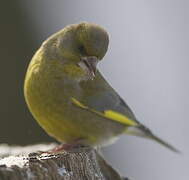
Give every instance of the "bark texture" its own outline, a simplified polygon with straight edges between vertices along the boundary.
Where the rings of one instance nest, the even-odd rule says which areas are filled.
[[[68,152],[63,151],[56,153],[50,153],[52,154],[38,152],[37,150],[46,151],[55,147],[55,144],[41,145],[35,145],[24,147],[12,147],[5,145],[0,145],[0,180],[125,180],[128,178],[123,178],[109,165],[106,162],[98,152],[94,149],[88,147],[78,148]]]

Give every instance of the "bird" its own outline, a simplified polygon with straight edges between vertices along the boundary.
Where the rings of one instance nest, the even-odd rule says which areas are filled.
[[[157,136],[147,127],[138,121],[132,110],[106,80],[97,68],[97,64],[103,59],[108,49],[109,41],[109,36],[106,30],[97,24],[85,22],[69,25],[52,35],[43,42],[41,46],[36,52],[32,58],[27,69],[24,84],[24,96],[29,109],[34,118],[45,131],[59,142],[63,143],[63,147],[72,147],[80,145],[95,147],[105,146],[114,142],[120,135],[125,134],[137,136],[153,140],[162,145],[175,152],[179,152],[177,149]]]

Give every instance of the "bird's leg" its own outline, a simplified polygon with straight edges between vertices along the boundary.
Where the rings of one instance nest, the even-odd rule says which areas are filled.
[[[72,143],[67,143],[61,144],[52,149],[47,151],[48,152],[42,152],[45,153],[49,153],[47,154],[52,153],[57,153],[63,151],[68,151],[79,148],[84,147],[86,146],[82,144],[83,140],[84,139],[80,138],[78,139],[77,139],[71,142]]]
[[[69,143],[71,144],[66,143],[65,144],[61,144],[51,150],[47,151],[51,153],[56,153],[62,151],[67,151],[78,148],[83,147],[84,147],[84,145],[77,143]]]

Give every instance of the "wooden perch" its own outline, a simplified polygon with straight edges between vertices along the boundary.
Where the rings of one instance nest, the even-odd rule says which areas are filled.
[[[51,144],[47,145],[35,145],[23,147],[13,147],[5,145],[0,145],[0,180],[125,180],[128,178],[121,178],[119,174],[109,165],[105,161],[97,152],[97,151],[89,147],[73,149],[72,151],[66,152],[64,151],[57,154],[40,153],[35,151],[46,151],[56,146],[55,144]]]

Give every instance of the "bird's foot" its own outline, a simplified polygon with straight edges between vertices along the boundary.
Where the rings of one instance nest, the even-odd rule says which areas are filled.
[[[66,143],[58,145],[52,149],[48,150],[49,151],[44,151],[44,152],[42,151],[37,152],[41,154],[45,153],[49,154],[58,153],[64,151],[69,151],[76,150],[80,148],[87,147],[82,143],[84,142],[83,139],[79,138],[81,139],[77,139],[73,141],[70,143]]]
[[[66,144],[61,144],[52,149],[47,152],[50,153],[57,153],[63,151],[70,151],[74,149],[85,147],[84,145],[76,143],[71,143],[73,144],[64,143]]]

